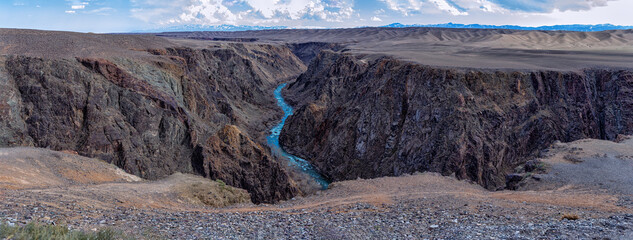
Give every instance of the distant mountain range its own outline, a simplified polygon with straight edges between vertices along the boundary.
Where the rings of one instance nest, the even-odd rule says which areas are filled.
[[[416,24],[412,25],[408,25],[397,23],[393,23],[382,27],[396,28],[415,27],[425,27],[448,28],[457,28],[480,29],[502,29],[525,30],[538,30],[559,31],[557,30],[566,31],[573,31],[588,32],[599,31],[612,30],[633,29],[633,26],[623,26],[608,24],[586,25],[579,24],[569,25],[537,26],[539,27],[528,27],[513,25],[492,25],[470,24],[457,24],[453,23],[437,24],[420,25]]]
[[[586,25],[579,24],[569,25],[537,26],[539,27],[528,27],[513,25],[492,25],[470,24],[458,24],[454,23],[434,24],[428,24],[424,25],[416,24],[409,25],[398,23],[394,23],[378,27],[395,28],[418,27],[453,28],[484,29],[503,29],[524,30],[573,31],[587,32],[611,30],[633,29],[633,26],[623,26],[608,24]],[[237,25],[188,25],[176,26],[146,30],[134,31],[136,33],[165,32],[178,32],[201,31],[238,31],[259,30],[282,29],[292,29],[297,27],[277,26],[259,26]]]
[[[147,30],[133,31],[136,33],[144,33],[167,32],[179,32],[202,31],[239,31],[258,30],[281,29],[290,29],[289,27],[283,26],[260,26],[238,25],[231,25],[223,24],[221,25],[188,25],[174,26],[162,28],[152,29]]]

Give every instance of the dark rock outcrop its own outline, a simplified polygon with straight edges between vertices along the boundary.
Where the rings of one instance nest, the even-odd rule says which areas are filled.
[[[280,142],[288,152],[310,160],[323,174],[333,180],[339,180],[396,175],[418,171],[433,171],[447,175],[454,174],[461,179],[470,179],[490,189],[505,188],[507,173],[556,140],[569,141],[585,138],[615,139],[617,134],[633,134],[633,72],[625,70],[601,69],[589,69],[573,72],[539,71],[506,71],[445,69],[404,62],[386,57],[375,60],[360,59],[354,55],[323,51],[310,65],[307,71],[284,91],[287,99],[297,107],[295,114],[288,119],[280,137]]]
[[[341,50],[345,47],[341,44],[326,42],[304,42],[298,43],[288,44],[288,46],[294,54],[306,64],[306,65],[310,63],[321,51],[326,50],[337,51]]]
[[[198,49],[180,47],[146,50],[152,54],[103,59],[98,57],[56,58],[25,56],[12,56],[0,57],[0,86],[4,87],[0,95],[0,146],[31,146],[61,150],[77,151],[80,155],[99,158],[116,165],[128,172],[149,179],[161,178],[176,172],[195,173],[224,181],[228,184],[248,190],[254,202],[273,202],[295,196],[299,191],[282,166],[270,154],[270,150],[259,145],[272,122],[280,118],[281,112],[275,104],[273,90],[280,81],[300,74],[306,67],[287,47],[267,45],[222,44],[212,48]]]
[[[296,185],[290,180],[288,175],[262,146],[252,141],[249,137],[245,135],[234,125],[227,125],[215,135],[207,140],[206,148],[201,148],[199,152],[194,155],[194,168],[201,170],[205,176],[214,179],[221,179],[229,185],[251,190],[252,198],[253,202],[266,202],[267,199],[289,199],[295,196],[299,193]],[[290,182],[292,184],[278,184]]]

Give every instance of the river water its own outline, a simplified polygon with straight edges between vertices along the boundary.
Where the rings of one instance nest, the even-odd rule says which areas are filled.
[[[320,184],[323,189],[327,189],[329,183],[322,175],[318,173],[316,169],[306,160],[290,154],[282,149],[279,143],[279,139],[280,133],[284,125],[286,120],[289,116],[293,114],[293,108],[285,102],[281,93],[282,89],[287,85],[284,83],[275,88],[274,95],[277,100],[277,104],[283,109],[284,115],[280,123],[271,129],[271,134],[267,138],[267,142],[272,149],[272,153],[280,155],[285,158],[289,160],[289,164],[294,167],[298,168],[312,177],[316,181]]]

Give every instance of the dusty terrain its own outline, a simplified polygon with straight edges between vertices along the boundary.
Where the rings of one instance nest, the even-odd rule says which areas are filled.
[[[633,140],[628,137],[625,137],[619,142],[591,139],[585,139],[567,143],[563,143],[557,142],[541,154],[543,158],[538,159],[548,168],[547,174],[541,174],[537,173],[530,177],[526,185],[521,187],[521,189],[539,190],[548,190],[561,188],[600,189],[618,194],[633,195],[633,178],[630,176],[633,171]]]
[[[401,28],[362,28],[358,29],[304,30],[275,30],[232,32],[187,32],[131,35],[88,34],[68,32],[55,32],[31,30],[0,29],[0,53],[50,57],[123,56],[150,57],[143,50],[176,47],[206,48],[220,42],[237,42],[248,44],[238,40],[246,38],[256,40],[249,44],[272,44],[276,45],[316,43],[333,43],[338,45],[322,45],[323,48],[351,51],[360,54],[367,54],[369,59],[384,55],[389,55],[401,59],[432,66],[455,67],[462,68],[575,70],[580,68],[605,67],[633,68],[630,60],[633,56],[633,30],[617,30],[598,32],[532,31],[479,29],[402,28]]]
[[[631,153],[631,140],[619,143],[596,140],[582,140],[568,144],[554,144],[540,160],[547,164],[546,171],[539,174],[541,181],[525,178],[531,182],[520,191],[489,191],[476,184],[437,174],[427,173],[364,180],[360,179],[333,183],[328,190],[273,205],[239,204],[222,208],[205,205],[194,192],[183,193],[183,189],[192,189],[191,185],[210,184],[212,191],[198,191],[204,193],[229,193],[216,182],[181,174],[156,182],[142,181],[96,159],[88,159],[71,154],[31,148],[3,149],[0,161],[4,169],[0,199],[0,214],[3,222],[18,223],[35,220],[47,222],[66,223],[73,227],[88,230],[113,227],[142,238],[154,238],[160,236],[171,238],[197,238],[208,237],[224,239],[251,238],[295,239],[370,238],[531,239],[535,238],[552,239],[608,237],[614,239],[626,239],[633,236],[633,216],[632,187],[626,175],[611,177],[596,177],[601,173],[591,162],[593,155],[608,156],[619,161],[602,162],[601,169],[620,168],[624,172],[633,166],[633,160],[622,157]],[[50,166],[38,178],[29,182],[15,180],[23,178],[22,173],[32,171],[32,167],[40,164]],[[231,188],[231,194],[207,202],[219,202],[233,197],[232,193],[243,191]],[[102,175],[80,174],[83,170],[101,171]],[[578,215],[579,221],[561,219],[564,215]],[[561,155],[578,160],[573,162],[561,159]],[[238,203],[242,200],[233,199],[225,202]]]
[[[82,157],[72,153],[58,152],[44,149],[30,148],[5,148],[0,150],[0,189],[6,197],[15,194],[29,197],[27,202],[62,207],[58,201],[73,202],[72,207],[109,209],[118,206],[157,209],[165,208],[174,209],[190,209],[194,206],[207,206],[220,207],[237,203],[249,202],[250,197],[246,191],[229,186],[197,176],[178,173],[158,181],[149,181],[143,180],[136,176],[126,173],[122,169],[97,159]]]
[[[370,55],[369,59],[382,55],[388,55],[404,60],[432,66],[466,68],[513,69],[566,70],[594,67],[617,67],[632,68],[633,64],[630,60],[633,56],[633,30],[626,30],[595,32],[533,31],[478,29],[406,28],[359,28],[359,29],[301,30],[277,30],[230,32],[208,32],[162,33],[156,35],[177,38],[204,39],[211,40],[216,39],[225,40],[245,38],[255,38],[256,42],[289,43],[322,42],[341,44],[350,52]]]

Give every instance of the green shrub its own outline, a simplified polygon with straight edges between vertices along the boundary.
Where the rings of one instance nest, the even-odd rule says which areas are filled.
[[[226,183],[223,181],[219,179],[218,179],[215,181],[219,184],[220,188],[224,190],[225,186],[226,188]]]
[[[126,237],[120,232],[110,229],[103,229],[97,232],[92,233],[88,233],[81,231],[69,230],[67,226],[57,225],[50,225],[30,222],[29,224],[22,226],[9,226],[5,224],[0,224],[0,239],[11,239],[20,240],[41,239],[78,240],[108,240],[131,239],[130,237]]]

